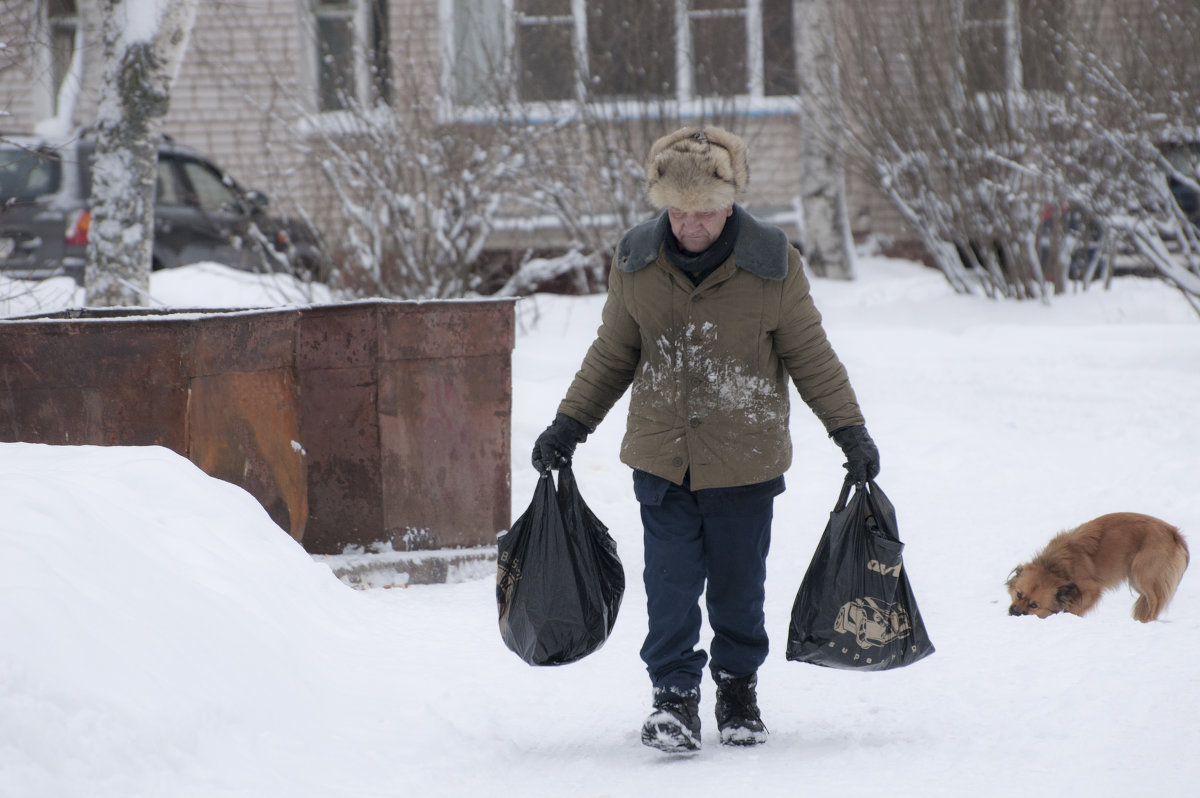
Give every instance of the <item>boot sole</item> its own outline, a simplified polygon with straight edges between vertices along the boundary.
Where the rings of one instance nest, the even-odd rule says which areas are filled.
[[[741,725],[731,726],[720,730],[720,740],[723,745],[746,747],[764,744],[768,738],[768,733],[766,729],[756,730]]]
[[[672,724],[655,724],[657,725],[642,728],[641,741],[646,746],[668,753],[692,753],[700,750],[700,741],[689,733]]]

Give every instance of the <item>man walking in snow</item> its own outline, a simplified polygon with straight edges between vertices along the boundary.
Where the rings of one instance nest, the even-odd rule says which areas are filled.
[[[532,465],[543,472],[569,463],[576,447],[599,424],[628,387],[632,393],[620,460],[633,468],[633,491],[642,508],[649,629],[641,652],[653,686],[653,710],[641,729],[642,743],[669,752],[695,751],[701,744],[700,687],[706,661],[716,687],[715,714],[722,744],[755,745],[768,739],[756,698],[757,672],[769,653],[763,606],[774,497],[782,493],[791,455],[788,378],[848,459],[845,466],[856,483],[875,478],[880,462],[845,370],[827,340],[798,253],[780,229],[759,222],[736,204],[748,181],[747,147],[740,137],[716,127],[683,128],[654,142],[646,165],[648,198],[663,214],[624,233],[616,251],[601,326],[551,425],[535,441]],[[712,630],[711,657],[699,648],[702,593]]]

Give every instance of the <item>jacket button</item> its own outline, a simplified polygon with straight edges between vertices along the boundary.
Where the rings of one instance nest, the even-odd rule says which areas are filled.
[[[701,422],[699,418],[694,417],[689,420],[689,425],[693,428],[700,426]]]
[[[672,462],[675,467],[683,466],[683,461],[681,457],[675,457]]]

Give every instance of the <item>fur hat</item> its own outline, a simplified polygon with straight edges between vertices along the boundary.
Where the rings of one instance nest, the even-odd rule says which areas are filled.
[[[657,140],[652,146],[646,166],[648,199],[657,209],[674,208],[682,210],[711,210],[729,207],[743,194],[749,177],[746,144],[741,138],[719,127],[707,126],[702,128],[684,127]]]

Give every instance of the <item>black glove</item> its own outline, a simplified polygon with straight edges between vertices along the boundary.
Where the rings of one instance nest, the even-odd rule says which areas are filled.
[[[842,427],[832,432],[830,436],[848,459],[844,466],[853,482],[857,484],[872,480],[878,475],[880,468],[880,458],[878,449],[863,425]]]
[[[586,426],[569,416],[559,412],[551,425],[536,439],[532,454],[532,464],[540,473],[570,465],[577,444],[586,440],[590,431]]]

